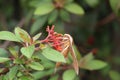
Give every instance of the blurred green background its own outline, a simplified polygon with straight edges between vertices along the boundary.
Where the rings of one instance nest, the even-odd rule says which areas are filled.
[[[68,33],[73,36],[74,41],[81,54],[84,55],[88,54],[89,52],[93,52],[96,58],[106,61],[108,64],[108,66],[101,70],[93,71],[81,70],[80,75],[81,80],[120,80],[120,17],[119,19],[120,13],[120,0],[69,0],[0,0],[0,30],[6,30],[13,31],[13,30],[16,26],[20,26],[26,30],[32,35],[37,34],[35,33],[43,31],[43,37],[47,35],[45,31],[47,25],[55,25],[55,31],[58,32],[65,34],[63,33]],[[77,6],[73,4],[73,6],[66,7],[66,5],[64,8],[64,5],[69,3],[73,3],[77,4]],[[1,42],[0,45],[1,45],[5,44]],[[53,3],[54,5],[56,7],[53,7]],[[69,9],[69,8],[73,10],[69,10]]]

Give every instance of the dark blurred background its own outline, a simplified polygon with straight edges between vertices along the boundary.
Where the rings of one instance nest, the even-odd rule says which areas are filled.
[[[118,0],[75,0],[73,1],[80,5],[81,5],[85,12],[85,14],[80,16],[74,14],[70,14],[70,20],[69,22],[65,21],[54,22],[51,24],[50,24],[46,21],[47,22],[39,20],[40,21],[36,22],[36,16],[33,15],[35,8],[32,6],[31,5],[33,0],[0,0],[0,30],[6,30],[13,31],[14,27],[19,26],[25,29],[32,35],[34,35],[32,34],[30,29],[36,28],[37,30],[34,34],[41,31],[44,33],[42,34],[46,34],[45,31],[46,26],[49,25],[55,24],[56,26],[56,31],[63,33],[68,33],[72,35],[74,39],[74,41],[77,47],[82,55],[85,55],[92,51],[97,59],[101,59],[107,62],[108,64],[108,66],[103,69],[99,71],[88,71],[80,70],[82,71],[81,75],[82,75],[81,79],[84,80],[120,80],[120,78],[116,78],[116,79],[113,77],[119,77],[120,75],[120,50],[120,17],[119,19],[120,13],[120,1]],[[5,43],[1,43],[2,46]],[[32,27],[34,26],[39,26],[37,27]]]

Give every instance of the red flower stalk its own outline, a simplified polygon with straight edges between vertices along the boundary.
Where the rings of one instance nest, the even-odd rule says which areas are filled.
[[[41,42],[45,43],[49,43],[52,47],[58,51],[62,51],[62,46],[61,48],[62,42],[61,44],[63,35],[61,34],[56,33],[58,32],[54,32],[54,24],[51,28],[51,30],[49,26],[48,25],[46,31],[48,32],[48,36],[43,40]]]

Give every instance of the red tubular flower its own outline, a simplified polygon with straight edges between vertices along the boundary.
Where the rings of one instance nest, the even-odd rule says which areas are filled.
[[[51,44],[52,47],[58,51],[62,51],[62,46],[61,48],[62,43],[61,45],[63,35],[61,34],[56,33],[58,32],[54,32],[54,26],[50,27],[52,28],[50,29],[49,25],[46,30],[48,32],[48,36],[43,40],[40,42],[47,43]]]

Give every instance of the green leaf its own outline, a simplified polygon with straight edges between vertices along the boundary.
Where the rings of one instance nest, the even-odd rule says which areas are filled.
[[[34,13],[36,15],[45,15],[49,13],[54,10],[55,7],[54,6],[52,3],[43,3],[38,7],[37,7]]]
[[[79,66],[80,68],[84,68],[84,66],[94,59],[94,57],[92,53],[90,53],[88,54],[82,58],[81,58],[79,62]]]
[[[84,11],[82,7],[75,3],[68,3],[70,4],[66,4],[64,8],[68,11],[74,14],[81,15],[85,14],[84,13]]]
[[[40,38],[40,37],[42,33],[39,33],[33,37],[33,41],[35,41]]]
[[[58,80],[59,79],[59,75],[55,75],[53,76],[48,80]]]
[[[9,80],[14,80],[14,78],[15,78],[19,67],[17,66],[15,66],[11,68],[8,74]]]
[[[44,67],[46,69],[50,69],[55,67],[55,63],[47,59],[41,54],[40,55],[40,51],[36,52],[34,56],[32,57],[37,58],[41,61],[41,63]]]
[[[32,7],[37,7],[41,5],[39,4],[48,3],[52,3],[52,0],[34,0],[30,1],[29,5]]]
[[[19,77],[23,75],[25,73],[23,73],[19,71],[17,74],[17,77]]]
[[[111,79],[112,80],[120,80],[120,73],[116,71],[112,70],[109,72],[109,75]]]
[[[54,10],[50,15],[48,19],[48,23],[51,24],[56,21],[56,20],[58,16],[58,11],[56,10]]]
[[[32,79],[31,79],[27,76],[22,76],[18,79],[21,80],[34,80]]]
[[[18,64],[23,64],[24,62],[25,61],[19,58],[18,58],[14,60],[13,63]]]
[[[9,58],[1,57],[0,58],[0,63],[3,63],[10,60]]]
[[[34,80],[39,80],[44,77],[51,75],[54,73],[54,69],[53,68],[51,69],[40,71],[34,72],[33,74]]]
[[[9,55],[7,51],[3,48],[0,48],[0,57],[8,57]]]
[[[19,27],[16,27],[15,29],[15,33],[18,38],[24,42],[30,42],[31,40],[31,39],[28,33],[24,30]]]
[[[22,75],[24,76],[20,76],[19,79],[15,79],[18,80],[34,80],[33,77],[32,77],[29,75]]]
[[[79,63],[79,67],[84,69],[93,70],[97,70],[105,67],[106,65],[107,67],[107,63],[104,62],[99,60],[94,60],[94,57],[92,53],[89,53],[89,54],[82,58],[81,59]]]
[[[88,63],[90,61],[94,59],[94,57],[92,53],[90,53],[88,54],[82,58],[80,60],[80,66],[81,66]]]
[[[4,75],[2,80],[9,80],[9,75],[7,74],[5,75]]]
[[[103,68],[107,66],[107,63],[104,62],[99,60],[92,60],[90,61],[82,67],[89,70],[98,70]]]
[[[32,7],[37,7],[39,5],[40,1],[38,0],[33,0],[29,2],[29,5]]]
[[[75,0],[65,0],[65,3],[70,3],[74,1]]]
[[[70,16],[68,12],[64,10],[60,10],[60,16],[63,21],[69,22],[70,20]]]
[[[33,62],[28,65],[28,66],[33,69],[36,70],[43,70],[44,68],[40,63],[36,62]]]
[[[63,80],[74,80],[76,76],[76,72],[72,69],[68,69],[70,70],[67,70],[64,72],[62,78],[63,76]]]
[[[12,55],[16,58],[18,58],[18,51],[16,51],[14,47],[9,47],[9,50]]]
[[[85,0],[85,1],[88,5],[92,7],[96,7],[100,2],[100,0]]]
[[[37,31],[42,27],[43,27],[43,26],[45,23],[47,19],[47,16],[40,16],[33,24],[30,30],[30,33],[33,34]]]
[[[7,40],[11,41],[20,42],[20,40],[12,33],[8,31],[0,31],[0,40]]]
[[[46,48],[42,50],[42,54],[48,59],[56,62],[66,62],[64,56],[59,52],[49,47]]]
[[[120,0],[111,0],[109,1],[112,9],[119,17],[120,15]]]
[[[21,50],[22,54],[28,58],[32,58],[31,57],[33,54],[35,49],[34,45],[33,45],[26,47],[22,47]]]

